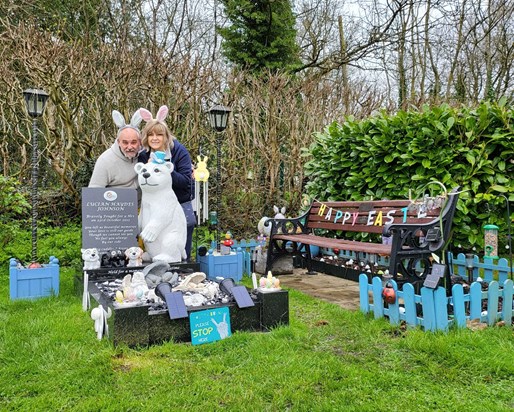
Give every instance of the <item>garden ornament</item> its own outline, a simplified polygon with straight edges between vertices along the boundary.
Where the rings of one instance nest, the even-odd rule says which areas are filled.
[[[82,257],[84,264],[83,269],[86,270],[90,270],[99,269],[100,267],[100,256],[97,249],[95,248],[91,248],[87,249],[81,249]]]
[[[130,247],[125,251],[125,255],[128,260],[127,268],[128,267],[142,266],[142,260],[143,250],[139,247]]]
[[[208,202],[208,181],[210,174],[207,168],[207,164],[208,158],[207,156],[202,157],[197,155],[198,162],[194,171],[194,178],[197,183],[195,186],[195,196],[194,200],[197,207],[194,209],[198,211],[197,216],[197,223],[198,225],[208,220],[209,219]]]
[[[394,289],[389,285],[387,285],[384,289],[383,287],[382,296],[384,300],[387,304],[394,304],[396,300],[396,294]]]
[[[108,307],[108,311],[106,311],[101,304],[97,307],[91,310],[91,317],[94,321],[94,328],[97,335],[97,340],[101,340],[104,335],[109,336],[107,320],[109,318],[113,315],[110,307]]]
[[[187,224],[185,215],[172,188],[172,179],[171,174],[174,167],[169,161],[162,164],[151,164],[137,163],[134,168],[138,176],[138,180],[142,193],[141,205],[138,222],[140,237],[143,241],[145,246],[145,253],[142,260],[162,261],[168,263],[177,262],[187,258],[185,248],[187,233]]]
[[[270,217],[262,217],[258,223],[257,229],[258,227],[259,234],[269,237],[270,235],[271,230],[271,226],[267,221]],[[274,219],[285,219],[285,214],[286,210],[285,206],[280,209],[275,205],[274,204],[273,209],[275,213]]]

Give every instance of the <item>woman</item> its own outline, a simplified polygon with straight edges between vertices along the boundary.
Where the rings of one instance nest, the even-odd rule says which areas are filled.
[[[140,111],[141,117],[147,122],[142,131],[142,143],[143,149],[137,158],[139,162],[147,163],[151,158],[151,154],[157,152],[165,152],[164,160],[173,163],[174,169],[171,174],[172,178],[172,188],[184,210],[187,222],[187,233],[186,248],[185,246],[188,262],[191,256],[192,236],[196,220],[194,214],[192,206],[192,201],[194,197],[194,180],[192,174],[192,164],[190,155],[186,148],[180,143],[176,139],[171,133],[164,120],[167,115],[169,109],[165,106],[161,106],[155,119],[148,110],[141,108]]]

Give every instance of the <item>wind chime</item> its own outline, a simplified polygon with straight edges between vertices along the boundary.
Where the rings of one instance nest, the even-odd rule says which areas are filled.
[[[204,222],[208,220],[209,216],[208,181],[210,173],[207,167],[208,156],[201,157],[197,156],[198,163],[197,164],[194,172],[195,186],[195,199],[197,215],[197,224],[199,225]]]

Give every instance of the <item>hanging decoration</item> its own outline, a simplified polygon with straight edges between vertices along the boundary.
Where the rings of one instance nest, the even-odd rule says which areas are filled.
[[[194,171],[195,187],[195,199],[197,215],[197,223],[200,224],[208,220],[209,219],[208,190],[208,181],[210,174],[207,168],[207,164],[208,158],[207,156],[202,157],[197,155],[198,162]],[[199,185],[201,181],[202,185]]]
[[[427,216],[427,212],[436,209],[441,209],[446,203],[448,196],[447,189],[441,182],[437,181],[432,181],[425,185],[424,185],[421,191],[424,191],[428,186],[433,185],[437,185],[441,187],[443,192],[442,194],[433,197],[427,194],[425,194],[422,198],[418,198],[412,199],[412,192],[409,188],[409,200],[411,201],[410,210],[417,212],[418,218],[423,218]]]

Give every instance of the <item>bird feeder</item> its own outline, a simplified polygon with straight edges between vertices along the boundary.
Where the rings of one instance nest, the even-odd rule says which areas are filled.
[[[484,238],[485,252],[484,256],[491,259],[498,259],[498,231],[499,227],[492,224],[488,224],[483,227],[484,231]]]

